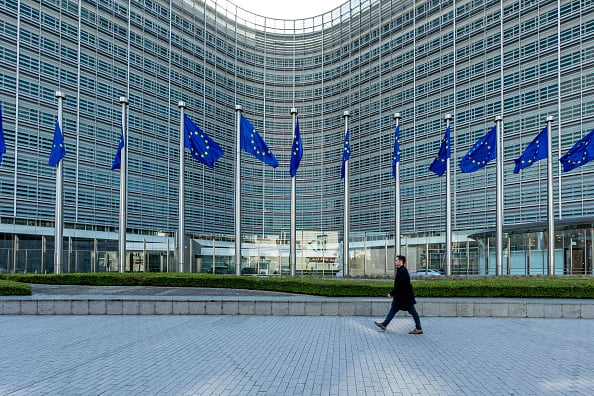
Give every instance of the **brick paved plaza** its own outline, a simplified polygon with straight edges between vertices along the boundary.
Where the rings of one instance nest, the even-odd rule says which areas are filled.
[[[375,317],[331,316],[153,316],[149,315],[111,316],[74,316],[0,315],[0,395],[370,395],[594,395],[594,319],[488,318],[454,318],[436,317],[422,318],[425,334],[416,336],[406,334],[414,326],[411,317],[397,317],[386,332],[381,332],[372,324]]]

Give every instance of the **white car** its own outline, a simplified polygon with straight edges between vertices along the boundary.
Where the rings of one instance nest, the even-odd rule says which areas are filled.
[[[434,276],[443,276],[443,273],[433,269],[422,269],[415,272],[410,273],[410,276],[416,277],[427,276],[429,277]]]

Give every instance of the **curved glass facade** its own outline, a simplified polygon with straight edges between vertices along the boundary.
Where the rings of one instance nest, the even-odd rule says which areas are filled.
[[[178,169],[179,99],[187,103],[186,113],[226,151],[213,170],[186,157],[186,231],[195,237],[199,261],[191,270],[229,264],[234,225],[235,104],[239,104],[281,163],[275,170],[242,153],[242,233],[246,239],[246,264],[267,272],[280,271],[289,264],[286,249],[290,224],[290,189],[289,162],[293,130],[290,108],[297,107],[305,152],[297,177],[297,226],[300,269],[337,270],[342,237],[344,196],[340,172],[344,128],[343,111],[350,111],[350,203],[351,259],[354,273],[380,273],[392,270],[395,200],[391,164],[395,112],[401,112],[402,242],[418,265],[430,266],[431,246],[436,246],[434,262],[440,267],[445,226],[445,181],[428,170],[439,148],[446,113],[452,113],[452,196],[456,257],[471,257],[483,247],[467,236],[495,226],[495,165],[465,175],[456,166],[469,147],[493,125],[495,115],[503,115],[504,142],[505,224],[516,225],[547,220],[546,160],[513,175],[514,160],[544,125],[548,114],[556,117],[553,129],[555,218],[576,219],[594,215],[594,168],[588,165],[563,174],[556,160],[594,126],[590,115],[594,107],[594,0],[449,1],[353,0],[323,15],[301,20],[278,20],[255,15],[227,1],[154,0],[136,1],[0,0],[0,98],[3,104],[5,133],[8,150],[0,167],[0,216],[8,269],[19,267],[14,234],[51,235],[54,212],[54,169],[47,165],[56,111],[55,90],[66,94],[63,124],[67,153],[64,163],[64,213],[68,238],[113,239],[118,224],[119,174],[109,170],[119,140],[120,96],[129,98],[128,223],[132,240],[160,246],[171,243],[178,224]],[[471,273],[488,272],[478,259],[472,259]],[[152,269],[169,268],[170,255]],[[589,265],[592,272],[592,242],[589,238]]]

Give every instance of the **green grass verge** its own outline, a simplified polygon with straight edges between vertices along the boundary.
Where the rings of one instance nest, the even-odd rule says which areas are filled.
[[[77,273],[75,274],[1,274],[0,279],[16,282],[73,285],[191,287],[230,288],[274,291],[334,297],[377,297],[384,296],[392,289],[392,280],[323,279],[315,278],[265,277],[199,274],[159,273]],[[418,297],[506,297],[529,298],[577,298],[590,299],[594,298],[594,277],[489,277],[487,278],[466,278],[456,279],[444,278],[413,281],[415,293]]]
[[[0,296],[23,295],[32,295],[32,288],[28,284],[24,284],[19,282],[7,280],[0,280]]]

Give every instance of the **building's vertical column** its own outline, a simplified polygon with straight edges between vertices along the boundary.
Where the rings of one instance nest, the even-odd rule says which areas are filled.
[[[45,270],[45,263],[46,257],[45,259],[46,251],[46,236],[42,234],[41,239],[41,245],[40,264],[40,273],[43,274]]]
[[[72,271],[72,238],[70,235],[67,240],[68,241],[67,246],[67,273],[71,273]]]
[[[12,273],[16,273],[17,268],[19,245],[19,237],[17,234],[13,234],[13,260],[12,264],[13,268]]]
[[[97,237],[93,238],[93,246],[92,263],[92,267],[91,271],[93,272],[97,272],[98,244]]]

